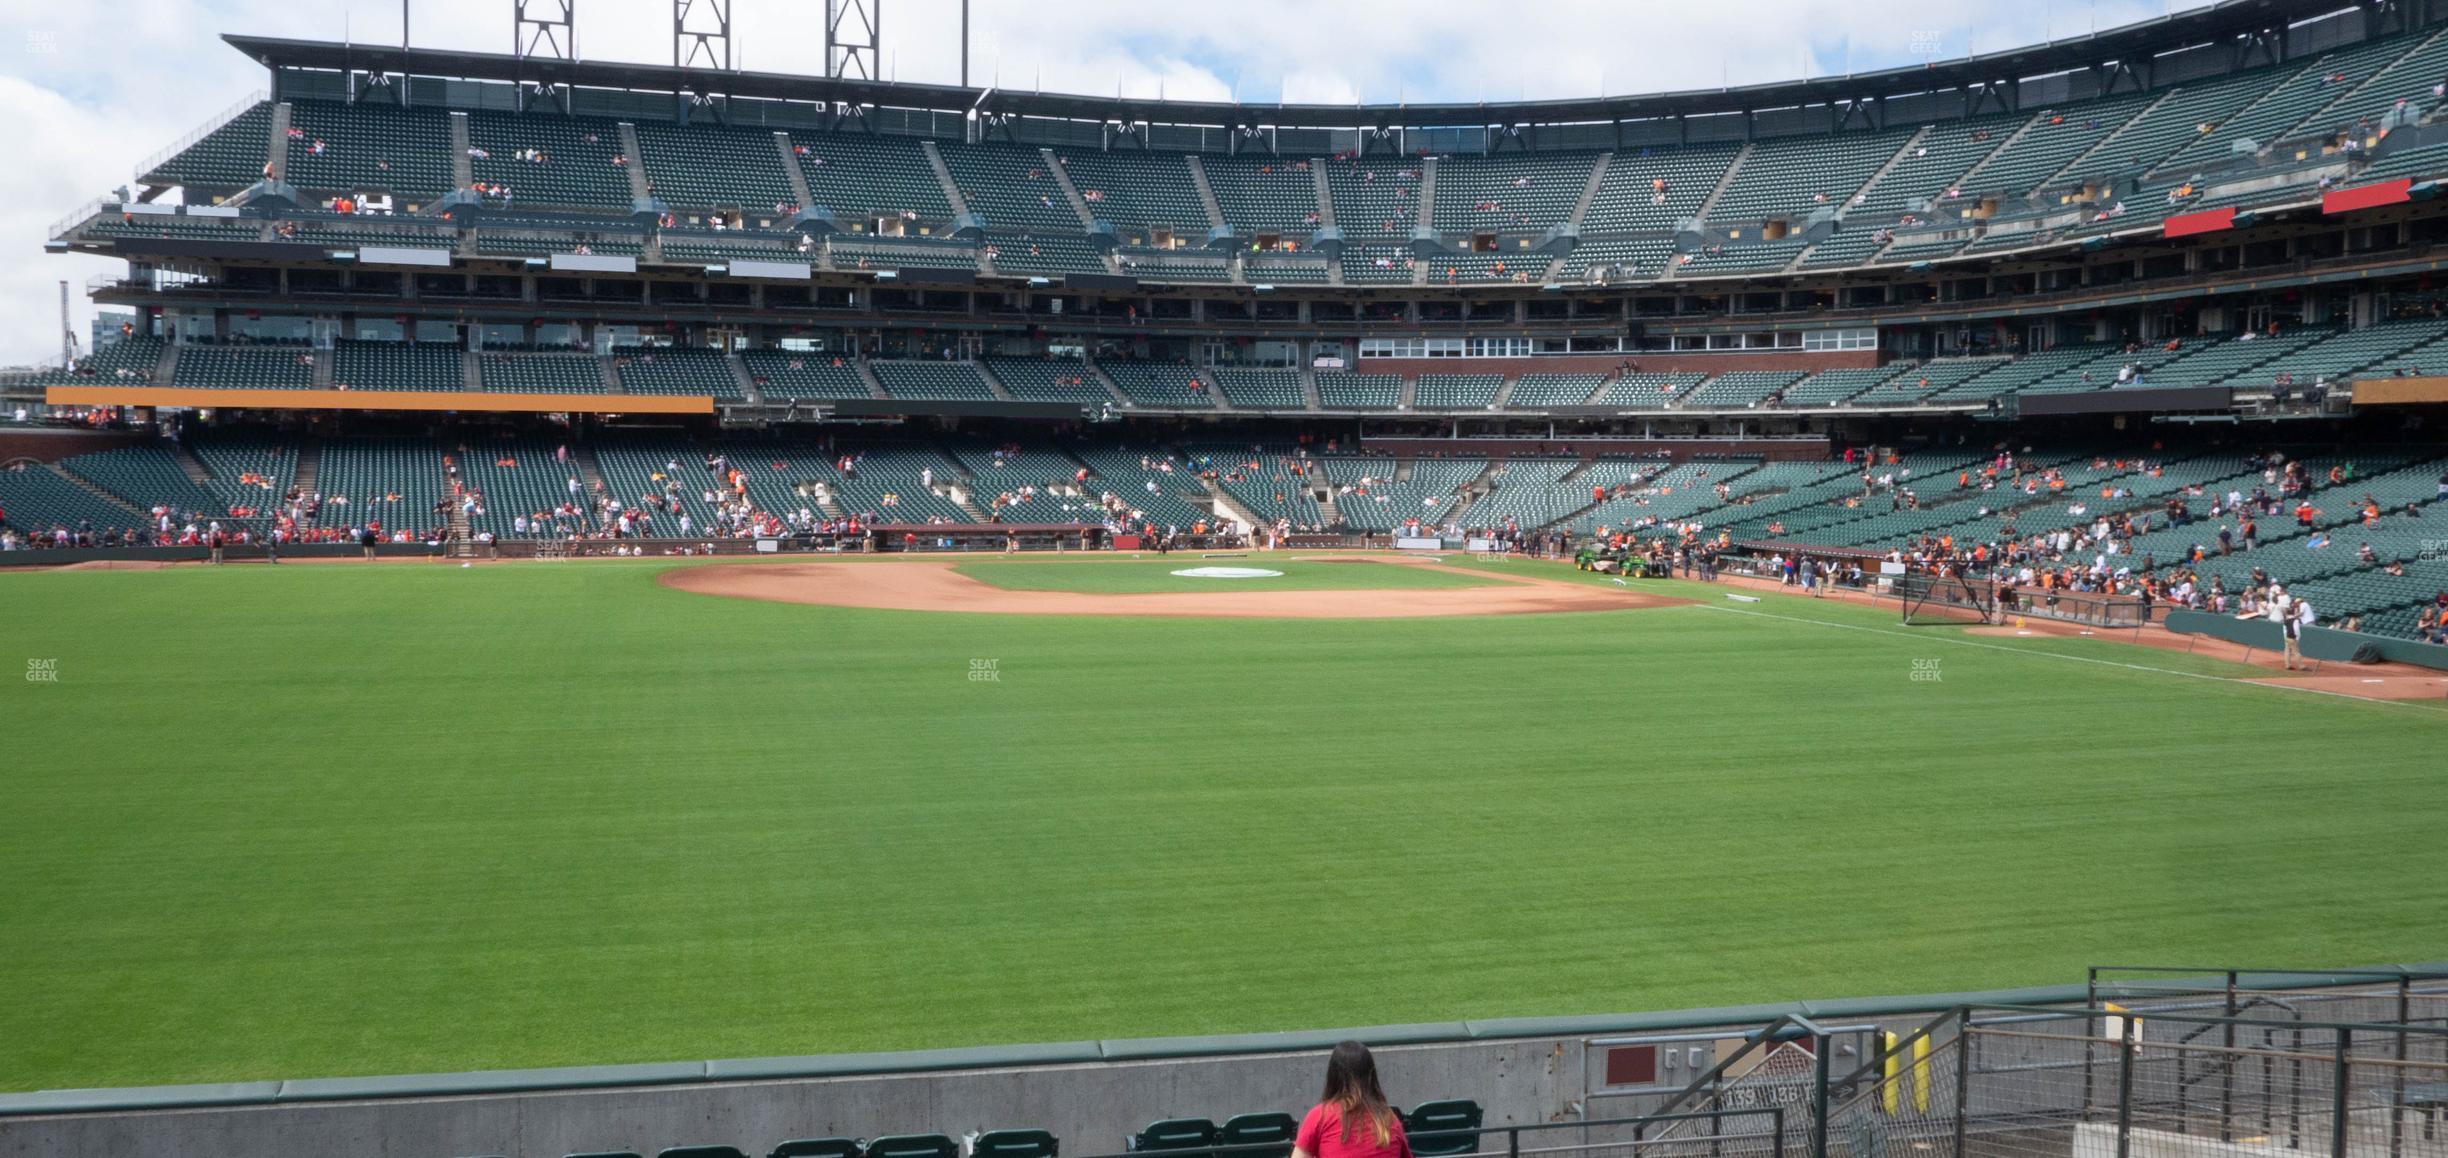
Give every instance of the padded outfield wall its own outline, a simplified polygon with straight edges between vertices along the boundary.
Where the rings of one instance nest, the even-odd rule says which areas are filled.
[[[1733,1039],[1782,1015],[1801,1014],[1836,1032],[1839,1071],[1857,1066],[1868,1026],[1904,1034],[1938,1012],[1969,1004],[2043,1004],[2082,1009],[2091,995],[2082,984],[1965,994],[1940,994],[1688,1010],[1654,1014],[1496,1020],[1220,1037],[1079,1042],[894,1053],[0,1095],[0,1158],[198,1158],[285,1155],[445,1158],[456,1155],[533,1156],[722,1143],[756,1155],[789,1138],[1044,1128],[1075,1158],[1118,1153],[1126,1135],[1157,1119],[1304,1110],[1319,1092],[1323,1050],[1350,1036],[1378,1046],[1388,1096],[1402,1106],[1451,1096],[1481,1102],[1488,1127],[1631,1117],[1651,1110],[1695,1071],[1688,1066],[1638,1087],[1606,1087],[1606,1052],[1627,1038],[1668,1037],[1686,1044]],[[2254,987],[2290,989],[2377,983],[2373,974],[2263,976]],[[2392,966],[2409,974],[2436,975],[2444,965]]]

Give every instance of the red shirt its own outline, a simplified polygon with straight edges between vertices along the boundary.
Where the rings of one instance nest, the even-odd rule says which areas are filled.
[[[1333,1105],[1322,1103],[1313,1108],[1302,1122],[1296,1135],[1296,1145],[1302,1151],[1318,1158],[1407,1158],[1410,1151],[1399,1116],[1388,1121],[1390,1133],[1387,1145],[1377,1145],[1374,1128],[1367,1122],[1355,1123],[1348,1139],[1344,1136],[1341,1111]]]

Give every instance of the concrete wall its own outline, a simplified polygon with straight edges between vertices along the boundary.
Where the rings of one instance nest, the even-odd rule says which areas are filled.
[[[34,1116],[0,1119],[0,1155],[9,1158],[174,1158],[324,1155],[363,1158],[447,1158],[454,1155],[554,1156],[592,1150],[654,1150],[680,1144],[728,1144],[759,1155],[788,1138],[837,1135],[857,1137],[1018,1127],[1048,1128],[1078,1158],[1121,1152],[1124,1136],[1154,1119],[1280,1110],[1299,1113],[1315,1100],[1324,1070],[1321,1054],[1299,1053],[900,1074],[444,1097]],[[1535,1122],[1566,1116],[1582,1094],[1582,1051],[1578,1037],[1384,1049],[1379,1056],[1389,1096],[1405,1106],[1444,1096],[1473,1097],[1488,1108],[1488,1124]]]

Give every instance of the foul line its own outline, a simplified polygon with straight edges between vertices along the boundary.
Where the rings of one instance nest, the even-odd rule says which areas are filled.
[[[2017,655],[2046,657],[2137,671],[2196,679],[2230,685],[2320,695],[2362,703],[2391,705],[2412,708],[2436,715],[2442,711],[2425,701],[2376,699],[2297,685],[2261,683],[2253,679],[2212,675],[2034,649],[2013,647],[1951,636],[1928,636],[1902,630],[1851,624],[1728,607],[1716,604],[1696,603],[1689,605],[1705,610],[1793,622],[1867,633],[1908,637]]]

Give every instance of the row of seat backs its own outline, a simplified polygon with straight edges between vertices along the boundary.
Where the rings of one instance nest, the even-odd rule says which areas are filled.
[[[1130,1152],[1196,1151],[1238,1147],[1214,1158],[1284,1158],[1291,1150],[1299,1123],[1292,1115],[1278,1112],[1245,1114],[1232,1117],[1220,1126],[1207,1118],[1159,1119],[1125,1140]],[[1484,1114],[1480,1104],[1466,1099],[1445,1099],[1424,1103],[1405,1113],[1397,1107],[1414,1154],[1424,1158],[1442,1158],[1475,1152]]]
[[[961,1141],[943,1134],[889,1135],[866,1141],[841,1137],[798,1139],[782,1142],[766,1158],[963,1158]],[[1055,1136],[1041,1129],[994,1130],[977,1135],[970,1145],[969,1158],[1058,1158],[1059,1144]],[[683,1146],[660,1150],[655,1158],[750,1158],[744,1152],[732,1146]],[[635,1151],[573,1153],[565,1158],[643,1158]]]

